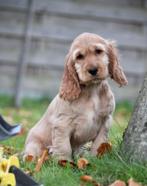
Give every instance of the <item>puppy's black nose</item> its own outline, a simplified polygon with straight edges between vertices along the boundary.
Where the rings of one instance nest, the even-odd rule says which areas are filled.
[[[97,68],[92,68],[94,69],[89,69],[88,72],[93,76],[95,76],[97,73]]]

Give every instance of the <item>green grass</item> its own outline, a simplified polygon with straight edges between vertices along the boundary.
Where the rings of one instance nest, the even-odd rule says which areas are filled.
[[[132,109],[132,105],[128,102],[124,102],[117,105],[116,110],[114,114],[114,118],[113,125],[110,131],[109,136],[111,142],[113,146],[111,153],[106,154],[101,158],[92,157],[87,152],[85,156],[88,160],[90,164],[87,168],[83,170],[79,170],[76,168],[72,168],[68,165],[67,167],[61,167],[51,158],[44,164],[40,172],[33,174],[34,179],[41,183],[45,186],[60,186],[79,186],[83,184],[80,180],[80,176],[87,174],[92,176],[96,181],[103,185],[108,185],[114,181],[120,179],[126,182],[130,178],[134,178],[137,182],[141,182],[143,185],[147,184],[147,165],[136,162],[130,162],[123,156],[119,150],[119,145],[122,139],[122,134],[126,127],[129,120]],[[0,112],[8,122],[13,123],[20,123],[25,127],[26,133],[22,136],[17,136],[2,142],[1,143],[7,146],[14,147],[18,153],[23,150],[26,134],[29,130],[40,118],[46,109],[48,105],[49,101],[47,99],[35,100],[24,100],[21,108],[16,110],[13,106],[13,101],[10,97],[4,96],[0,96]],[[34,163],[25,163],[20,159],[22,169],[25,170],[29,169],[32,170],[34,169],[35,165]],[[83,186],[93,185],[91,183],[87,183]]]

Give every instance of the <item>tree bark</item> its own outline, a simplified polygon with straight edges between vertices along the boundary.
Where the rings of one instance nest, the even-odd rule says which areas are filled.
[[[147,159],[147,74],[146,72],[143,84],[138,96],[134,109],[133,113],[127,128],[124,133],[122,145],[122,149],[125,154],[127,154],[129,158],[134,159],[146,161]]]

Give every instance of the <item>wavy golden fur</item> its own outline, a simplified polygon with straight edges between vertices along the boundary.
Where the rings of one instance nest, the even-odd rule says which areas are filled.
[[[83,33],[74,40],[66,57],[65,65],[63,77],[58,95],[53,100],[50,104],[47,110],[41,119],[30,131],[27,138],[25,146],[25,157],[31,154],[34,158],[41,155],[44,148],[48,147],[52,151],[53,155],[60,159],[71,159],[72,153],[76,151],[84,144],[89,141],[92,141],[91,153],[95,155],[96,151],[100,144],[107,141],[107,136],[111,121],[112,116],[115,106],[115,102],[113,94],[107,81],[107,77],[111,77],[117,83],[122,86],[127,84],[127,80],[118,60],[118,56],[116,48],[112,42],[104,39],[96,34],[88,33]]]

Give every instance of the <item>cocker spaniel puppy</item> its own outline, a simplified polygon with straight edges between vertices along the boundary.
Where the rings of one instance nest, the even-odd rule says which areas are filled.
[[[127,80],[119,63],[116,49],[113,42],[104,39],[96,34],[88,33],[83,33],[74,40],[66,57],[63,77],[58,95],[53,100],[50,104],[47,110],[41,119],[30,131],[27,138],[25,146],[25,157],[29,155],[33,156],[34,158],[40,156],[42,152],[46,147],[50,147],[54,156],[55,156],[59,159],[66,159],[70,160],[73,152],[77,151],[81,146],[87,142],[92,141],[91,153],[96,156],[97,150],[101,143],[107,142],[108,129],[109,129],[113,112],[115,107],[115,103],[114,96],[106,79],[110,77],[117,83],[122,86],[127,84]]]

